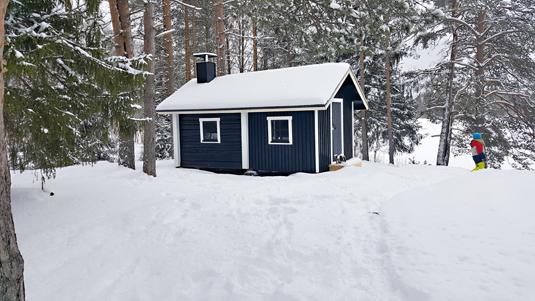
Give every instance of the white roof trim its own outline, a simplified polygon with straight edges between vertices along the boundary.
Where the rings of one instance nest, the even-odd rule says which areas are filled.
[[[156,113],[160,114],[209,114],[226,113],[259,112],[272,112],[295,111],[307,111],[322,110],[326,110],[330,102],[324,106],[318,107],[294,107],[284,108],[278,107],[270,108],[248,109],[229,109],[213,110],[191,111],[162,111]]]
[[[335,98],[335,96],[338,92],[342,86],[348,76],[349,75],[357,89],[357,91],[359,95],[363,101],[365,106],[368,111],[369,107],[369,106],[359,85],[354,74],[351,69],[349,69],[343,79],[339,84],[338,86],[327,103],[324,109],[318,109],[321,110],[325,110],[332,102]]]

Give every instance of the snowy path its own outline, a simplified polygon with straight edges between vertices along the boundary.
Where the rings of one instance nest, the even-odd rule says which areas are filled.
[[[32,183],[30,173],[13,175],[13,207],[19,243],[26,263],[27,300],[401,300],[461,300],[443,298],[440,287],[427,283],[425,278],[441,280],[441,271],[432,267],[433,259],[441,260],[434,266],[442,265],[452,278],[463,267],[448,263],[453,250],[443,246],[454,241],[459,221],[432,228],[433,220],[445,221],[441,214],[430,214],[423,220],[418,215],[433,208],[422,208],[431,195],[447,214],[448,205],[443,196],[436,193],[440,186],[454,187],[477,178],[465,169],[424,166],[407,166],[402,168],[365,162],[362,168],[355,167],[318,175],[298,174],[288,177],[252,177],[216,174],[201,171],[175,168],[167,161],[158,163],[158,178],[153,178],[106,163],[99,163],[93,167],[72,167],[60,170],[57,179],[48,181],[47,190],[56,194],[52,197],[40,191],[38,183]],[[535,245],[533,223],[526,222],[525,235]],[[524,254],[518,254],[533,268],[534,253],[524,250]],[[523,182],[535,179],[519,172],[511,172]],[[520,300],[531,292],[520,287],[518,296]],[[460,197],[454,208],[461,208],[467,200]],[[435,243],[420,251],[422,240]],[[450,234],[443,240],[432,236],[442,232]],[[522,277],[534,276],[535,272],[525,272]],[[518,285],[526,285],[525,281],[518,278]],[[462,185],[461,192],[471,189]],[[437,253],[437,245],[445,250]],[[484,170],[481,175],[493,175]],[[477,265],[471,276],[477,275]],[[483,238],[492,240],[492,235]]]

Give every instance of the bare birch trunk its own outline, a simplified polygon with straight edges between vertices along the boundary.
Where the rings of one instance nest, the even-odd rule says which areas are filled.
[[[217,41],[216,46],[217,44],[218,66],[218,76],[225,75],[225,62],[226,58],[225,53],[225,44],[226,40],[225,36],[226,36],[224,28],[223,0],[216,0],[215,12],[216,16],[216,27]]]
[[[129,120],[125,120],[119,124],[119,165],[121,165],[131,169],[135,169],[135,152],[134,145],[135,125],[133,121]],[[126,58],[133,58],[133,40],[131,30],[130,15],[128,3],[128,0],[117,0],[117,5],[120,23],[121,25],[121,32],[123,36],[123,42]]]
[[[362,110],[361,116],[362,134],[362,159],[366,161],[369,161],[369,153],[368,146],[367,131],[366,114],[366,110]],[[360,57],[360,83],[359,83],[362,90],[364,92],[365,81],[364,62],[364,54],[361,50]],[[360,40],[361,46],[364,46],[364,41],[362,37]]]
[[[453,114],[455,98],[454,91],[455,66],[456,54],[456,44],[458,40],[458,36],[456,30],[456,25],[452,23],[452,44],[450,58],[450,72],[448,80],[448,87],[446,103],[444,105],[444,111],[441,129],[439,146],[437,154],[437,166],[448,166],[449,162],[453,121],[454,116]],[[453,1],[452,6],[452,17],[457,17],[455,11],[456,5],[456,1]]]
[[[165,35],[164,47],[165,45],[166,60],[167,64],[166,65],[167,80],[165,85],[166,87],[166,96],[170,97],[169,96],[174,93],[175,89],[174,82],[174,68],[173,53],[172,32]],[[165,31],[168,31],[172,29],[171,17],[170,0],[164,0],[164,19]]]
[[[7,154],[7,144],[3,117],[4,89],[3,70],[0,68],[0,300],[11,301],[21,301],[25,300],[24,278],[23,276],[24,268],[24,261],[18,247],[11,207],[11,183],[10,172]],[[0,41],[2,42],[0,48],[0,62],[3,62],[3,53],[5,36],[4,21],[5,15],[9,0],[0,0]]]
[[[154,80],[155,66],[154,59],[155,61],[155,41],[154,16],[154,5],[151,1],[144,4],[144,29],[145,33],[144,40],[144,53],[152,56],[145,69],[148,72],[153,74],[146,77],[144,95],[144,117],[148,120],[145,121],[144,134],[143,170],[147,174],[156,177],[156,156],[155,151],[156,147],[155,142],[155,84]]]

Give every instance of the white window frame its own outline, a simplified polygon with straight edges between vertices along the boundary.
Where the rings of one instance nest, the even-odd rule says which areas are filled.
[[[292,116],[269,116],[268,118],[267,116],[268,128],[268,144],[273,145],[291,145],[293,144],[292,125]],[[273,121],[274,120],[288,120],[289,142],[287,143],[273,142],[271,141],[272,135],[272,130],[271,121]]]
[[[220,130],[220,118],[199,118],[200,128],[200,142],[203,143],[221,143]],[[203,132],[204,134],[203,127],[203,122],[213,122],[215,121],[217,125],[217,141],[204,141]]]

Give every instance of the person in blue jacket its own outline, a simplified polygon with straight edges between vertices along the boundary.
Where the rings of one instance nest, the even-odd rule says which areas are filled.
[[[484,141],[483,141],[480,133],[474,133],[473,135],[473,139],[471,142],[471,147],[473,159],[476,165],[476,166],[472,171],[480,170],[485,168],[486,157],[484,153]]]

